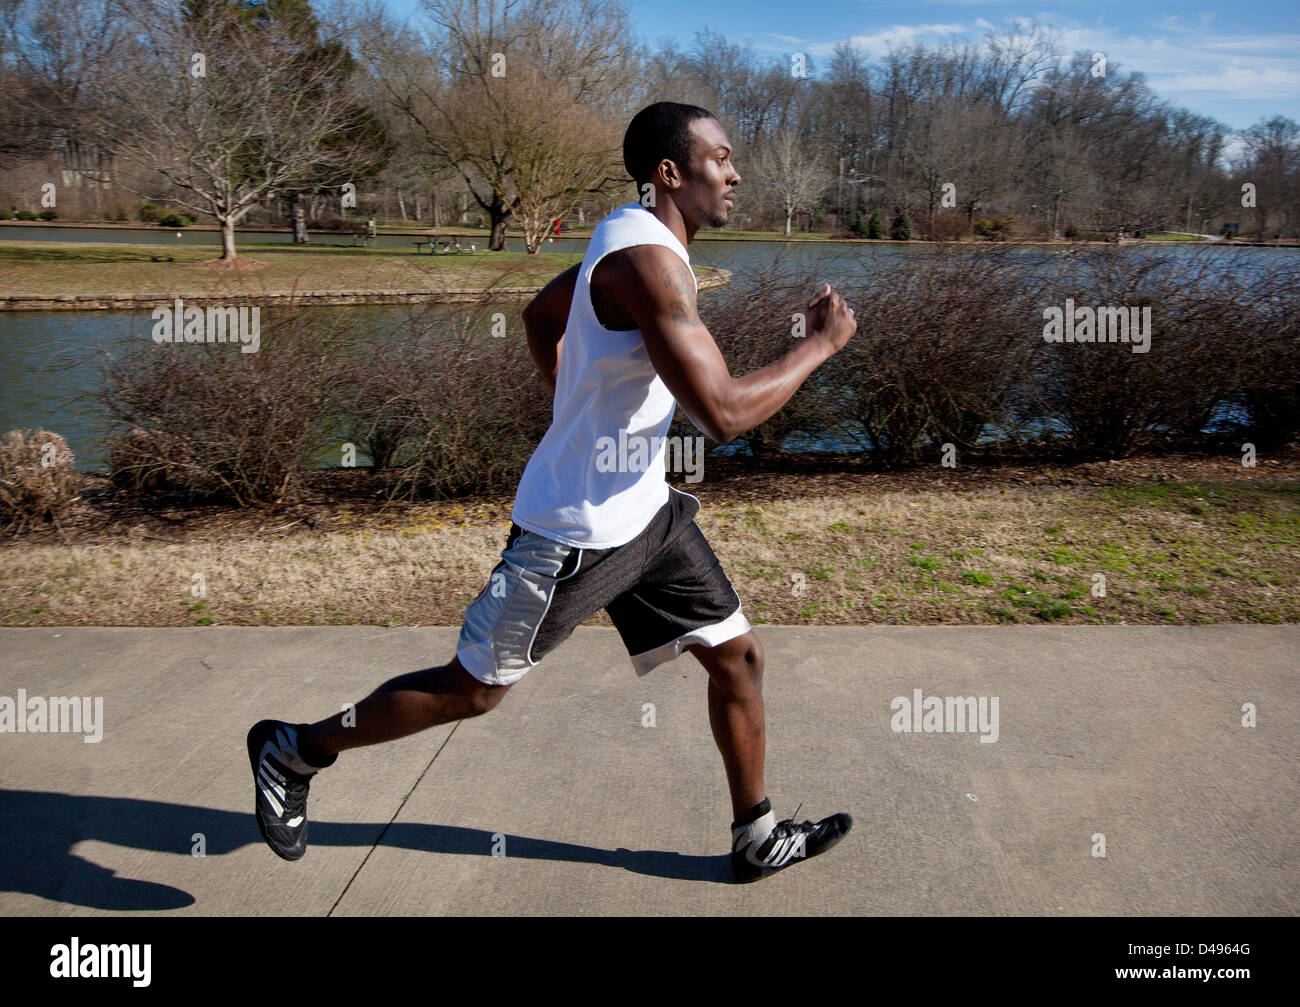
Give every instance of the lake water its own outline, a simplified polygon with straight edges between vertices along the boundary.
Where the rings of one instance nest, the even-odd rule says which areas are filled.
[[[124,340],[149,340],[153,322],[148,311],[0,312],[0,431],[21,427],[43,427],[67,437],[81,470],[102,468],[102,438],[109,421],[105,409],[90,398],[100,380],[99,361]],[[928,246],[700,240],[691,245],[692,263],[732,269],[735,283],[744,284],[746,274],[780,257],[833,284],[859,278],[876,263],[903,260]],[[0,240],[134,242],[156,243],[170,237],[179,244],[218,244],[216,232],[176,231],[94,228],[0,227]],[[1197,249],[1190,247],[1133,246],[1124,252],[1135,256],[1213,254],[1224,273],[1267,266],[1279,256],[1295,256],[1294,250],[1254,248]],[[367,306],[318,309],[323,311],[358,312],[380,332],[409,314],[407,306]],[[1049,262],[1059,248],[1019,246],[1014,252],[1030,261]],[[585,250],[586,240],[563,239],[544,245],[544,252]],[[243,241],[288,241],[287,232],[240,232]],[[379,245],[404,246],[414,238],[379,238]],[[512,237],[510,247],[522,251],[522,242]]]

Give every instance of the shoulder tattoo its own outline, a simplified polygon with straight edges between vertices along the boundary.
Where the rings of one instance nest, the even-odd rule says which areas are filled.
[[[672,322],[677,328],[690,329],[703,326],[697,312],[693,278],[688,268],[684,264],[665,267],[661,275],[662,288],[672,293],[670,302]]]

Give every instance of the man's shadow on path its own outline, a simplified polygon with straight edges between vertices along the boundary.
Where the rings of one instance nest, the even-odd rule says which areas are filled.
[[[52,792],[0,789],[0,891],[21,892],[72,905],[111,910],[167,910],[193,905],[197,900],[188,892],[166,884],[124,877],[70,852],[75,842],[96,840],[137,849],[191,856],[195,832],[203,834],[206,856],[227,854],[247,844],[264,845],[252,814],[137,799],[70,795]],[[509,857],[597,864],[668,879],[733,883],[727,856],[689,856],[667,851],[618,849],[611,850],[505,834],[505,850]],[[494,833],[480,829],[411,823],[339,823],[311,821],[309,846],[365,846],[380,845],[433,853],[492,855]]]

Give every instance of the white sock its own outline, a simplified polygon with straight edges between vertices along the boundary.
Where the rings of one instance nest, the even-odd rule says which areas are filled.
[[[276,733],[281,757],[290,768],[302,775],[311,775],[319,771],[320,767],[310,765],[297,750],[298,739],[296,730],[291,726],[286,724],[277,728]],[[287,738],[288,744],[283,743]]]
[[[743,849],[750,844],[760,844],[769,837],[776,823],[774,813],[770,810],[753,822],[733,829],[733,852]]]

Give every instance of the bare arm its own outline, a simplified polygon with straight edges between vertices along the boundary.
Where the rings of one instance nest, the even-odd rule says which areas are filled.
[[[545,286],[523,311],[523,316],[530,352],[539,369],[554,390],[556,383],[559,355],[581,262],[562,272]]]
[[[696,426],[712,439],[725,444],[771,417],[789,400],[813,370],[842,347],[856,329],[856,320],[841,298],[827,286],[809,303],[808,335],[777,361],[740,378],[731,376],[717,344],[698,316],[694,286],[688,267],[674,252],[661,246],[647,245],[627,249],[618,266],[625,275],[619,277],[625,306],[639,326],[652,365]]]

